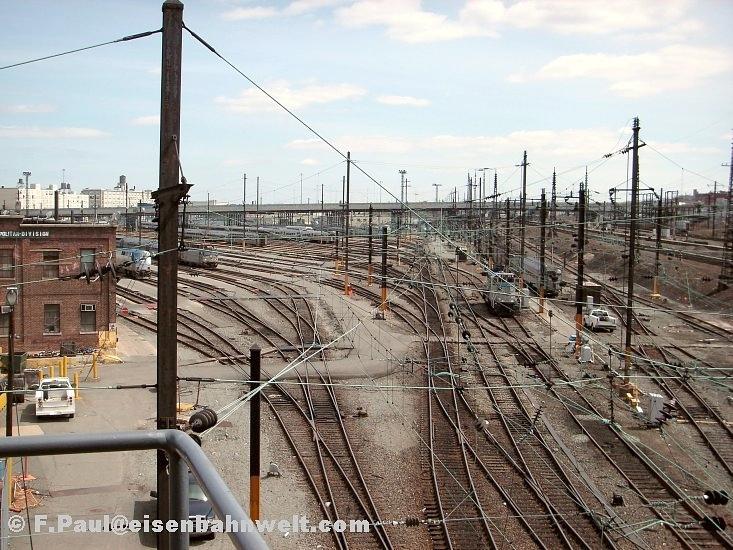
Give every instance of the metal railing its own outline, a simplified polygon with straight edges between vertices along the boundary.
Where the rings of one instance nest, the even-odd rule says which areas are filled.
[[[189,468],[212,504],[219,519],[231,518],[231,522],[249,528],[227,533],[236,548],[248,550],[266,550],[268,547],[249,518],[201,448],[187,435],[177,430],[145,431],[12,437],[0,439],[0,456],[7,457],[44,456],[51,455],[112,452],[156,449],[166,452],[169,460],[170,490],[169,518],[180,521],[189,519],[188,484],[188,472]],[[189,546],[189,533],[179,531],[170,534],[170,548],[187,550]]]

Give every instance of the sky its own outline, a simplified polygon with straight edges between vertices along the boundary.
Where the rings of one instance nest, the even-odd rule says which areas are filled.
[[[302,0],[275,2],[252,0],[190,0],[184,3],[184,21],[216,50],[336,146],[387,190],[383,190],[355,168],[351,169],[351,201],[387,201],[400,194],[400,170],[407,170],[410,202],[426,200],[445,199],[455,187],[463,195],[468,174],[497,178],[502,198],[519,196],[523,150],[528,152],[528,197],[538,197],[556,168],[559,196],[576,189],[587,167],[592,200],[607,201],[609,188],[627,189],[629,154],[613,154],[629,144],[633,117],[640,117],[640,174],[643,188],[707,192],[717,179],[719,189],[727,187],[733,120],[733,2],[678,0],[471,0],[467,1],[373,0]],[[135,188],[154,189],[158,184],[161,34],[0,71],[0,185],[13,186],[24,171],[31,171],[30,183],[59,184],[63,174],[74,190],[113,187],[122,173]],[[303,201],[319,202],[322,186],[326,203],[340,200],[346,167],[342,157],[184,31],[183,46],[181,161],[194,200],[243,201],[242,176],[247,173],[247,203],[255,200],[255,180],[260,177],[261,202],[300,202],[301,186]],[[161,2],[152,0],[82,1],[0,0],[4,26],[0,39],[0,66],[103,42],[161,27]]]

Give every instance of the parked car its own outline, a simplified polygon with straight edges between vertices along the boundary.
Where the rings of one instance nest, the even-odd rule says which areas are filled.
[[[189,499],[189,519],[194,521],[194,527],[197,526],[195,522],[197,518],[204,518],[210,522],[215,519],[215,515],[213,507],[205,493],[192,473],[189,471],[188,495]],[[215,536],[215,532],[211,531],[211,526],[208,522],[206,530],[190,532],[189,539],[204,538],[208,538],[213,539]],[[150,495],[153,499],[158,497],[157,491],[151,491]]]
[[[36,416],[66,416],[73,419],[75,413],[75,409],[74,390],[68,378],[66,377],[43,378],[35,392],[36,400]]]

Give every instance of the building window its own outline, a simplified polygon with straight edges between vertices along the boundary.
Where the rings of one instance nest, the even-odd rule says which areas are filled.
[[[83,273],[86,267],[86,271],[92,272],[95,268],[95,256],[96,252],[95,249],[80,249],[81,265],[81,269]]]
[[[0,313],[0,337],[7,337],[9,333],[9,327],[10,313]]]
[[[11,249],[7,249],[3,250],[0,250],[0,278],[15,278],[14,269],[14,251]]]
[[[44,323],[43,330],[44,334],[61,334],[60,319],[60,304],[44,304]]]
[[[57,279],[59,276],[59,251],[43,251],[43,270],[42,279]]]
[[[93,304],[81,304],[80,319],[80,332],[85,333],[96,332],[96,306]]]

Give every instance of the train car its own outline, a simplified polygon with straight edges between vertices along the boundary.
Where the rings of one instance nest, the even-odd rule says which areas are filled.
[[[138,248],[116,248],[114,265],[117,276],[124,276],[137,279],[147,278],[151,276],[152,261],[152,257],[149,251]]]
[[[562,280],[562,269],[549,262],[546,262],[545,269],[546,276],[545,287],[545,296],[550,298],[559,296],[561,288],[564,284]],[[529,287],[538,295],[541,278],[540,260],[535,258],[525,257],[524,262],[524,271],[523,275],[524,283]],[[512,270],[517,274],[521,273],[521,265],[519,259],[514,259],[511,264]]]
[[[204,246],[193,248],[187,248],[184,250],[179,251],[179,263],[186,265],[195,267],[214,268],[218,267],[218,252],[214,250],[211,246],[205,245]]]
[[[521,301],[521,297],[515,282],[515,274],[510,272],[489,272],[489,277],[485,299],[490,310],[497,315],[502,316],[512,316],[516,314],[520,311]]]

